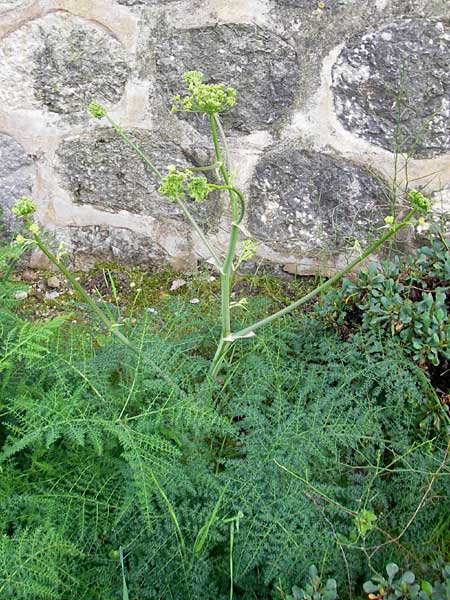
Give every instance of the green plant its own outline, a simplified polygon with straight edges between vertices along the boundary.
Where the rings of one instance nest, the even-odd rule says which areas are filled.
[[[412,190],[406,192],[406,198],[412,207],[403,219],[396,222],[393,217],[386,226],[386,232],[359,256],[333,277],[304,296],[269,316],[259,320],[239,330],[233,332],[231,314],[233,306],[231,296],[237,272],[241,263],[252,258],[256,252],[255,242],[251,239],[243,239],[240,254],[237,250],[242,221],[245,215],[246,203],[243,193],[233,183],[227,156],[223,157],[220,139],[226,155],[227,145],[219,115],[229,110],[235,104],[236,94],[233,88],[226,88],[225,84],[204,84],[203,74],[197,71],[190,71],[183,74],[188,93],[184,96],[176,95],[172,110],[207,114],[216,160],[215,164],[203,167],[203,171],[211,170],[215,172],[219,183],[210,183],[205,176],[196,174],[194,169],[179,170],[174,166],[169,166],[166,175],[162,175],[147,156],[132,142],[119,125],[115,123],[100,104],[93,102],[89,108],[91,115],[96,119],[106,118],[116,132],[137,154],[160,182],[159,192],[171,201],[176,202],[209,251],[213,262],[220,273],[221,289],[221,333],[209,372],[211,378],[217,375],[226,356],[237,340],[254,336],[256,330],[291,312],[325,291],[374,252],[398,231],[410,223],[415,213],[429,210],[430,202],[420,191]],[[185,200],[186,196],[197,202],[203,201],[211,191],[227,191],[230,203],[231,227],[224,258],[212,246],[192,214]],[[38,226],[30,221],[30,216],[35,208],[31,198],[25,197],[16,204],[14,212],[25,219],[35,242],[53,264],[57,266],[94,311],[106,328],[124,343],[129,345],[129,341],[103,313],[70,274],[63,264],[47,248],[40,237]]]
[[[367,267],[361,268],[354,281],[344,278],[340,289],[334,289],[322,296],[316,307],[317,314],[338,327],[351,327],[354,322],[365,331],[374,332],[380,329],[400,342],[405,351],[421,364],[427,361],[436,366],[442,359],[450,359],[450,314],[449,310],[450,278],[450,254],[448,242],[434,239],[430,246],[420,248],[415,256],[403,261],[397,257],[392,260],[382,262],[380,266],[373,263]]]
[[[429,426],[419,430],[422,408],[433,392],[428,382],[420,377],[417,368],[401,357],[396,346],[375,346],[362,337],[346,342],[312,322],[286,320],[269,325],[261,336],[235,349],[233,368],[222,385],[203,381],[208,361],[199,354],[216,316],[174,299],[171,322],[161,331],[152,317],[138,323],[130,338],[140,356],[113,339],[96,349],[82,330],[59,327],[48,337],[40,360],[24,354],[1,393],[4,441],[0,459],[1,527],[9,539],[23,539],[24,547],[14,560],[23,566],[15,576],[9,567],[0,583],[0,592],[32,600],[67,598],[67,588],[75,599],[108,600],[121,597],[126,589],[131,599],[197,599],[273,599],[278,584],[289,590],[295,574],[304,581],[310,561],[320,564],[343,585],[344,551],[352,587],[365,574],[367,557],[376,568],[389,560],[408,561],[412,554],[429,558],[436,550],[429,537],[438,517],[447,514],[450,498],[448,463],[445,454],[445,436]],[[68,553],[34,553],[32,540],[51,529]],[[32,554],[38,573],[40,560],[52,574],[45,593],[35,586],[25,563]],[[164,367],[184,392],[182,397],[157,372]],[[363,535],[351,537],[358,519]],[[202,335],[194,323],[204,321]],[[252,303],[245,318],[252,319]],[[431,493],[439,502],[428,502]],[[423,489],[423,503],[416,490]],[[144,360],[148,353],[156,363]]]
[[[450,565],[444,566],[441,571],[441,577],[432,584],[429,581],[423,580],[419,583],[416,579],[415,574],[411,571],[406,571],[401,574],[398,565],[394,563],[389,563],[386,567],[387,580],[384,576],[375,575],[368,581],[363,584],[364,591],[368,594],[369,600],[396,600],[400,598],[411,600],[448,600],[450,597]]]
[[[336,579],[328,579],[324,585],[318,573],[317,569],[314,565],[309,568],[309,579],[304,589],[299,588],[295,585],[292,589],[292,595],[287,595],[286,600],[337,600],[338,597]]]

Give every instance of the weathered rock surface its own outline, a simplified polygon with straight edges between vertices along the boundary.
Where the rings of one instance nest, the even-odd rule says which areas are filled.
[[[187,70],[199,70],[205,74],[205,82],[225,82],[233,86],[238,92],[238,101],[231,113],[222,117],[226,126],[245,132],[267,128],[278,119],[295,100],[299,76],[299,66],[296,52],[285,40],[268,30],[261,27],[241,24],[226,24],[213,27],[203,27],[173,32],[160,36],[156,46],[156,62],[160,89],[165,102],[170,106],[170,99],[176,93],[185,92],[181,78],[182,73]]]
[[[128,6],[128,7],[139,6],[163,4],[169,3],[178,0],[117,0],[118,4]]]
[[[128,264],[147,264],[156,263],[163,264],[167,261],[168,257],[161,247],[148,236],[141,235],[126,228],[103,226],[83,226],[81,227],[70,227],[65,230],[64,234],[68,242],[68,247],[75,252],[74,257],[74,265],[92,266],[97,260],[116,260]]]
[[[356,238],[363,245],[374,226],[381,225],[384,200],[382,187],[378,180],[365,169],[349,161],[316,152],[304,151],[291,145],[281,148],[275,148],[264,156],[257,165],[250,190],[248,227],[252,234],[265,241],[271,247],[279,251],[298,252],[352,248]]]
[[[344,6],[348,4],[353,2],[355,0],[324,0],[322,3],[318,0],[273,0],[275,4],[292,8],[296,9],[319,10],[328,10],[333,9]]]
[[[87,115],[87,105],[94,99],[111,105],[121,99],[128,74],[128,70],[124,50],[119,42],[103,28],[94,23],[67,13],[57,12],[26,23],[5,37],[0,44],[0,102],[6,109],[41,108],[54,113],[70,115],[75,113]]]
[[[42,227],[68,242],[77,266],[88,266],[100,258],[148,264],[168,261],[188,270],[209,255],[177,207],[158,194],[159,183],[130,148],[111,130],[90,118],[85,108],[93,98],[107,106],[164,174],[168,164],[200,166],[214,162],[207,118],[194,115],[169,114],[172,94],[185,91],[180,77],[184,70],[200,69],[211,82],[225,81],[237,89],[237,106],[223,118],[229,140],[230,162],[236,184],[249,192],[249,214],[245,226],[266,243],[258,245],[258,258],[288,264],[298,273],[315,273],[327,261],[332,270],[358,251],[355,238],[364,246],[370,232],[383,224],[385,197],[373,170],[391,182],[394,164],[381,149],[391,149],[398,122],[392,96],[407,64],[399,130],[404,138],[414,136],[431,114],[429,131],[420,135],[406,175],[404,161],[397,161],[398,180],[412,179],[441,204],[435,219],[448,231],[450,168],[449,114],[450,42],[448,0],[238,0],[0,0],[0,205],[12,225],[8,208],[19,196],[32,194],[39,207],[37,217]],[[189,205],[214,244],[222,253],[226,244],[228,206],[225,193],[222,199],[212,196],[205,203]],[[404,251],[414,247],[411,227],[400,240]],[[401,150],[410,148],[411,140],[403,139]],[[40,261],[34,252],[29,264]]]
[[[397,146],[402,153],[415,147],[415,155],[422,157],[431,157],[450,151],[450,24],[446,21],[437,21],[426,19],[402,19],[388,24],[379,29],[354,36],[343,48],[333,70],[333,80],[335,103],[338,119],[353,133],[391,151]]]
[[[106,129],[65,141],[58,150],[59,162],[58,169],[62,177],[62,184],[72,193],[74,202],[80,204],[89,204],[113,212],[122,210],[135,213],[160,217],[181,217],[181,211],[176,203],[171,203],[158,193],[159,181],[133,150],[120,139],[112,129]],[[186,146],[171,140],[166,140],[162,134],[137,129],[126,132],[158,169],[165,175],[168,165],[172,164],[182,168],[211,164],[213,160],[211,153],[207,148]],[[216,194],[210,194],[204,203],[187,202],[192,212],[208,227],[213,227],[220,218],[220,205]]]
[[[4,214],[0,214],[0,223],[3,218],[8,226],[11,221],[11,217],[10,209],[17,199],[25,195],[30,195],[31,191],[34,167],[32,161],[18,142],[8,135],[0,133],[0,209]]]
[[[27,0],[0,0],[0,14],[8,12],[13,9],[16,8],[20,8],[20,7],[25,5],[26,1]]]
[[[25,3],[24,0],[0,0],[0,14],[4,12],[6,12],[18,7]]]

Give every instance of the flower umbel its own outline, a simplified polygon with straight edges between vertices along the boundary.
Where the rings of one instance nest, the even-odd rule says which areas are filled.
[[[205,176],[191,176],[187,186],[188,193],[191,198],[198,202],[204,200],[210,190],[210,187],[207,180]]]
[[[89,104],[88,109],[89,113],[95,118],[100,119],[106,116],[106,110],[101,104],[94,101]]]
[[[247,261],[254,257],[256,253],[256,247],[255,243],[253,239],[245,239],[242,243],[242,248],[240,257],[240,261],[242,262]]]
[[[24,196],[17,200],[12,209],[12,213],[18,216],[25,216],[31,214],[35,212],[37,208],[37,206],[31,197],[27,196]]]
[[[29,227],[29,231],[34,235],[38,235],[39,233],[39,227],[36,223],[32,223]]]
[[[168,167],[168,174],[164,177],[158,190],[160,194],[166,196],[171,201],[175,201],[182,198],[185,194],[184,183],[186,179],[186,172],[177,170],[175,166],[172,165]]]
[[[430,199],[426,197],[420,192],[414,189],[408,192],[407,197],[410,202],[415,206],[421,210],[426,211],[430,210],[431,203]]]
[[[158,191],[169,199],[169,201],[175,201],[182,198],[187,193],[193,199],[198,202],[203,201],[212,188],[204,176],[195,176],[189,169],[183,170],[178,170],[174,165],[168,166],[168,173],[163,179]]]
[[[175,104],[172,107],[172,112],[184,111],[187,112],[203,112],[211,114],[216,113],[223,112],[234,106],[236,99],[236,91],[231,87],[226,87],[225,83],[213,84],[203,84],[203,73],[196,71],[187,71],[182,76],[190,94],[183,97],[179,94],[175,95],[173,99]]]

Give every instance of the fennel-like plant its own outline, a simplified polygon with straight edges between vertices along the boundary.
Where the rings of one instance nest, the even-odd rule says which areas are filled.
[[[208,117],[216,164],[203,167],[202,170],[215,170],[219,183],[210,183],[205,176],[197,173],[197,169],[180,170],[173,166],[169,166],[164,176],[137,145],[132,142],[120,125],[113,120],[102,105],[92,101],[89,107],[90,114],[96,119],[106,118],[114,130],[135,152],[160,182],[159,192],[177,204],[208,250],[212,262],[220,273],[221,289],[221,333],[209,372],[211,378],[216,377],[230,348],[237,340],[254,336],[256,330],[278,318],[289,313],[325,291],[374,252],[398,231],[410,223],[417,212],[429,210],[430,201],[415,189],[405,193],[411,208],[403,219],[397,220],[392,216],[386,217],[384,233],[356,258],[335,275],[298,300],[262,319],[238,331],[232,330],[231,315],[231,296],[237,271],[242,262],[250,259],[257,253],[254,239],[242,239],[240,254],[237,250],[243,228],[242,224],[246,211],[246,202],[243,192],[234,185],[228,161],[224,160],[227,144],[220,118],[221,113],[229,111],[235,103],[236,93],[234,89],[223,84],[207,84],[203,82],[203,73],[189,70],[182,75],[187,88],[187,94],[174,96],[173,112],[203,113]],[[197,202],[203,201],[212,190],[225,191],[228,195],[231,220],[227,249],[215,249],[197,222],[186,202],[187,197]],[[31,222],[30,198],[24,198],[16,205],[15,212],[25,218],[36,244],[53,264],[58,268],[93,309],[105,326],[125,344],[131,344],[91,299],[56,256],[52,254],[41,239],[37,225]]]

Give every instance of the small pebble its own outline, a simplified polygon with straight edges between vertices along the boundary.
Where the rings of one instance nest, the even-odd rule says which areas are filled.
[[[27,291],[17,291],[16,293],[15,291],[14,297],[15,299],[20,300],[26,299],[28,296],[28,295]]]
[[[51,276],[47,281],[47,286],[50,288],[55,289],[59,289],[61,286],[61,281],[55,276]]]
[[[21,278],[23,281],[30,282],[34,282],[36,281],[38,277],[36,273],[34,271],[27,269],[21,274]]]
[[[46,300],[53,300],[59,297],[60,295],[61,294],[57,291],[53,291],[51,292],[46,292],[44,298]]]
[[[190,300],[191,305],[192,304],[196,304],[200,302],[199,298],[194,298]]]
[[[174,291],[187,284],[186,280],[182,279],[177,279],[173,281],[170,288],[170,291]]]

